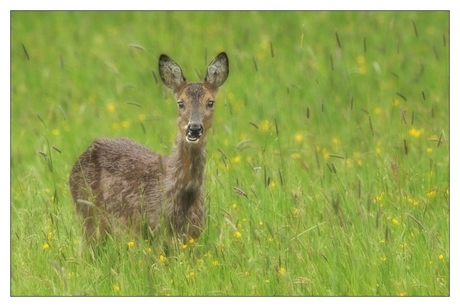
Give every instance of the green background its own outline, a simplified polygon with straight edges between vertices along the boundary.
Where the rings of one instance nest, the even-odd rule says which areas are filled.
[[[11,296],[121,296],[449,296],[449,13],[445,11],[421,12],[350,12],[332,11],[138,12],[45,12],[11,11],[11,183],[10,228]],[[87,245],[81,234],[81,223],[75,212],[67,184],[68,174],[79,155],[98,137],[128,137],[163,154],[170,153],[177,130],[175,102],[158,77],[158,56],[164,52],[179,64],[188,80],[201,80],[209,63],[221,50],[228,53],[231,74],[220,90],[215,107],[214,125],[207,140],[207,227],[199,239],[182,245],[169,238],[171,248],[167,252],[155,241],[136,241],[129,237],[110,240],[97,249]]]

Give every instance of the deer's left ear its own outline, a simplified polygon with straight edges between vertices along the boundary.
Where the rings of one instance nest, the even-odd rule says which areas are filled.
[[[229,65],[228,58],[225,52],[223,52],[218,55],[212,61],[209,65],[207,69],[207,74],[205,78],[206,82],[215,88],[220,87],[226,80],[228,76],[229,72]]]

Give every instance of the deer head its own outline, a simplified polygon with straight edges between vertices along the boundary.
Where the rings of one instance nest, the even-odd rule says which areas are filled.
[[[222,51],[216,58],[212,60],[207,69],[207,73],[205,79],[201,82],[188,82],[184,76],[180,67],[174,61],[164,54],[159,57],[159,66],[160,76],[164,84],[169,88],[173,90],[178,108],[178,121],[179,129],[183,131],[183,135],[186,141],[191,144],[198,143],[203,137],[212,125],[214,105],[218,89],[227,79],[229,72],[228,59],[226,54]]]

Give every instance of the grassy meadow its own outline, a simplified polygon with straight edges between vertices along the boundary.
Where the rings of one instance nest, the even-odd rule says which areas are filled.
[[[10,296],[450,296],[449,233],[449,12],[184,12],[11,12],[11,35],[10,262]],[[98,137],[127,137],[166,155],[171,151],[177,131],[175,101],[158,76],[158,57],[164,52],[180,65],[189,81],[203,78],[208,64],[221,50],[228,53],[231,74],[217,96],[213,127],[208,138],[206,176],[207,227],[199,238],[182,244],[171,239],[167,251],[155,240],[138,241],[131,237],[112,239],[97,247],[86,244],[68,187],[68,175],[78,156]]]

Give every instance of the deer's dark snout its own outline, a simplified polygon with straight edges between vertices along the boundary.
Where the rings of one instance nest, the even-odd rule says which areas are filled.
[[[186,136],[186,140],[191,143],[193,143],[197,142],[203,133],[203,127],[201,123],[197,123],[193,122],[187,126]]]

